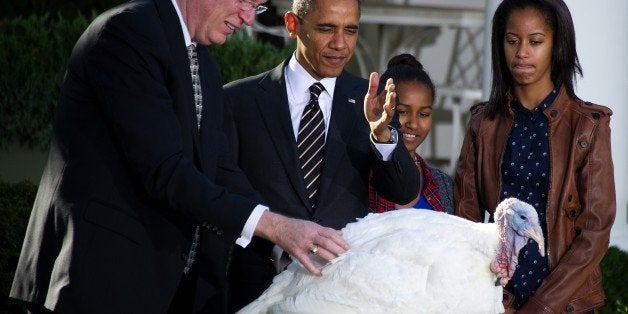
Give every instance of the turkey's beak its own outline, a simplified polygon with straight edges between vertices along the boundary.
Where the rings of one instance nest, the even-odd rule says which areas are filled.
[[[544,241],[543,233],[540,227],[535,226],[528,232],[528,236],[536,242],[537,242],[541,256],[545,256]]]

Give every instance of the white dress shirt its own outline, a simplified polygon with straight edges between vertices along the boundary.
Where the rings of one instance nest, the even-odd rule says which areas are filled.
[[[310,96],[309,87],[316,82],[320,82],[325,87],[325,91],[322,92],[319,97],[319,105],[323,114],[325,125],[326,137],[331,118],[332,104],[335,88],[336,78],[324,78],[318,81],[311,76],[299,63],[296,58],[294,53],[284,69],[284,74],[287,90],[287,96],[295,140],[297,140],[299,126],[302,114],[309,101]],[[391,159],[392,153],[396,146],[397,142],[390,144],[375,143],[370,135],[369,137],[376,149],[381,155],[382,160],[387,161]],[[363,102],[363,98],[355,101]]]

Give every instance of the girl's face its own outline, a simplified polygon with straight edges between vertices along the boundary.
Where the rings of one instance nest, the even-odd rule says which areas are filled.
[[[546,22],[543,15],[535,8],[528,7],[520,10],[516,10],[512,12],[506,24],[506,30],[503,44],[506,62],[512,76],[515,88],[528,87],[546,89],[550,89],[554,86],[551,80],[551,67],[553,40],[553,31]]]
[[[396,110],[399,117],[400,127],[399,132],[401,133],[403,141],[408,151],[413,153],[416,149],[425,139],[431,129],[432,121],[432,110],[433,96],[430,88],[422,83],[413,81],[411,82],[403,82],[396,84],[396,90],[398,101],[396,105]]]

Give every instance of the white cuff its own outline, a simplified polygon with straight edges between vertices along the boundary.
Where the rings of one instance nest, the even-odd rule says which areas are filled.
[[[389,142],[383,143],[379,143],[374,140],[372,133],[371,132],[369,137],[377,153],[377,157],[384,161],[387,161],[391,160],[393,151],[394,151],[398,142],[398,131],[393,127],[389,125],[388,127],[391,132],[391,137]]]
[[[236,241],[235,243],[243,248],[245,248],[251,242],[254,232],[259,221],[261,217],[264,212],[269,210],[269,208],[265,206],[261,205],[257,205],[253,210],[251,214],[247,220],[244,226],[240,237]]]
[[[376,143],[371,140],[373,143],[376,149],[379,153],[382,161],[389,161],[396,146],[396,144],[386,144]]]

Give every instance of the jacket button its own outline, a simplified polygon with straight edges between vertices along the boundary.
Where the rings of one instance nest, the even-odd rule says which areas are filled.
[[[320,223],[321,221],[321,219],[317,218],[313,218],[315,217],[311,218],[311,221],[316,223]]]
[[[570,303],[566,308],[566,312],[568,313],[572,313],[574,312],[574,308]]]
[[[569,216],[572,218],[575,218],[576,216],[576,211],[575,209],[571,209],[569,212]]]
[[[558,114],[557,110],[552,110],[550,114],[551,116],[551,117],[555,118]]]
[[[219,237],[220,236],[223,234],[223,231],[221,230],[217,230],[216,233]]]
[[[588,142],[583,140],[584,141],[580,141],[579,144],[579,145],[581,148],[585,148],[588,147]]]

